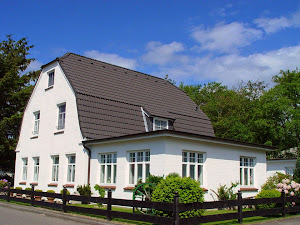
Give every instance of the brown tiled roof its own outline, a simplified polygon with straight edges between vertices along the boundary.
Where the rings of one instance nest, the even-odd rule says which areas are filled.
[[[59,63],[72,86],[76,94],[79,118],[81,130],[84,137],[92,139],[99,139],[133,134],[145,132],[145,127],[142,115],[141,106],[151,116],[155,116],[170,119],[173,123],[172,129],[179,131],[209,136],[214,136],[214,132],[210,120],[200,109],[196,110],[196,104],[181,90],[163,79],[138,72],[92,59],[71,53],[68,53],[63,56],[56,59]],[[152,124],[149,124],[149,130],[151,130]]]

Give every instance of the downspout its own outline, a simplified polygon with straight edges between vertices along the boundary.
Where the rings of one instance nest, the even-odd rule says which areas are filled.
[[[84,148],[88,151],[88,176],[87,183],[90,184],[90,171],[91,157],[91,149],[89,148],[83,143]]]

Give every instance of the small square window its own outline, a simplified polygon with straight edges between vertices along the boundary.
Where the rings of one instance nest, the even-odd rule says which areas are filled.
[[[168,129],[168,120],[166,120],[154,118],[154,125],[153,130],[161,130]]]

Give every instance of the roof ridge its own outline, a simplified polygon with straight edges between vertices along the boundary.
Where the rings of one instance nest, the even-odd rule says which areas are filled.
[[[95,59],[85,56],[80,55],[75,53],[69,52],[65,54],[62,56],[58,58],[60,58],[64,57],[64,58],[68,57],[65,55],[68,54],[68,56],[72,54],[77,56],[92,60],[94,61],[103,63],[109,65],[117,67],[123,69],[134,72],[154,78],[164,81],[176,87],[176,86],[172,84],[168,81],[162,78],[154,76],[154,75],[147,74],[139,71],[127,68],[120,66],[110,63]]]
[[[111,101],[119,103],[121,103],[134,106],[143,107],[140,105],[134,104],[122,101],[114,100],[115,99],[106,98],[94,95],[83,93],[79,91],[76,91],[76,94],[80,94],[83,95],[97,98]]]

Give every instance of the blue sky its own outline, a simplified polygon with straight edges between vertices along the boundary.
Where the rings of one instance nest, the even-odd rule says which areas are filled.
[[[256,0],[242,1],[217,0],[203,1],[185,1],[167,0],[161,1],[131,0],[110,1],[74,0],[31,1],[1,0],[0,27],[0,40],[4,39],[6,34],[13,34],[14,39],[25,37],[35,46],[30,53],[37,60],[30,65],[30,69],[37,69],[42,65],[67,52],[72,52],[115,64],[159,77],[163,77],[167,74],[178,83],[182,81],[187,84],[204,83],[211,81],[217,81],[230,86],[237,85],[239,81],[258,80],[270,82],[273,75],[278,74],[280,70],[293,70],[300,66],[300,1],[283,0],[260,1]]]

